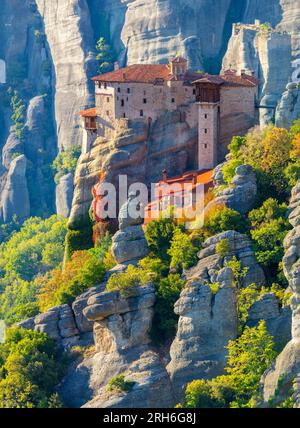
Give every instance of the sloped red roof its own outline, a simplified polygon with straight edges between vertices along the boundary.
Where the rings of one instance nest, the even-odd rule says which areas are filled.
[[[97,116],[96,109],[97,108],[91,108],[91,109],[80,111],[80,115],[83,117],[95,117]]]
[[[150,83],[154,83],[158,79],[162,79],[167,81],[172,79],[173,75],[172,75],[168,64],[155,64],[151,65],[141,64],[137,64],[135,65],[131,65],[127,67],[97,76],[92,79],[93,81],[122,83],[131,82]]]
[[[225,72],[224,74],[218,76],[216,75],[212,75],[206,74],[201,77],[192,83],[209,83],[217,85],[234,86],[242,86],[251,87],[258,86],[259,82],[255,77],[246,74],[238,75],[233,71],[229,72]]]

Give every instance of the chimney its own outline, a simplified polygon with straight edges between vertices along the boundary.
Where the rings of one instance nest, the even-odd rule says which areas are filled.
[[[163,170],[162,175],[163,173],[163,181],[166,182],[167,182],[167,170],[165,170],[167,169]]]
[[[115,71],[119,70],[120,66],[119,68],[119,62],[117,61],[115,62],[114,63],[114,69]]]

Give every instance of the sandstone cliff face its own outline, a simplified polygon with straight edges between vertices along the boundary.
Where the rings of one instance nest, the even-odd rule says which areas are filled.
[[[80,157],[75,176],[75,191],[69,223],[72,228],[76,220],[87,213],[92,201],[91,189],[98,181],[100,173],[104,172],[106,181],[112,183],[119,189],[119,175],[127,175],[129,185],[135,182],[140,182],[148,184],[158,182],[161,178],[162,171],[166,168],[171,177],[182,173],[188,169],[194,169],[196,160],[195,156],[197,144],[197,129],[196,124],[188,123],[185,114],[179,111],[165,113],[157,121],[150,125],[147,121],[143,120],[133,122],[125,120],[120,120],[116,127],[115,136],[110,140],[98,138],[90,152]]]
[[[291,305],[292,311],[292,327],[291,334],[292,338],[270,368],[265,373],[262,378],[261,383],[262,398],[264,405],[268,405],[271,399],[276,404],[284,400],[292,387],[294,381],[299,376],[300,370],[300,313],[299,309],[300,295],[300,219],[299,213],[300,205],[300,184],[298,183],[292,191],[292,197],[290,203],[290,210],[289,219],[293,228],[287,235],[284,242],[286,252],[283,260],[284,272],[289,282],[289,286],[293,294]],[[299,399],[299,389],[295,394]],[[299,407],[299,400],[295,405]]]

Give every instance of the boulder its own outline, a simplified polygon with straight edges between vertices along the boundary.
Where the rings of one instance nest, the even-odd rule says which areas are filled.
[[[220,287],[215,295],[211,292],[210,284],[203,282],[201,278],[187,283],[175,305],[175,312],[179,317],[177,333],[170,350],[171,361],[167,367],[177,399],[182,400],[186,383],[196,379],[210,379],[222,374],[226,363],[228,341],[236,339],[238,328],[236,290],[233,286],[233,271],[229,268],[222,268],[216,279]]]
[[[252,167],[249,165],[242,165],[236,168],[235,175],[230,185],[224,188],[224,185],[221,168],[226,164],[220,164],[222,165],[217,167],[214,173],[214,178],[216,195],[215,199],[210,202],[205,209],[205,212],[209,212],[214,206],[226,206],[243,214],[248,213],[253,207],[256,199],[257,189],[256,177]]]

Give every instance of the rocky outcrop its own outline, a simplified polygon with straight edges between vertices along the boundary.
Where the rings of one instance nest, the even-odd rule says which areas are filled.
[[[228,49],[223,59],[223,71],[232,68],[239,71],[244,70],[248,73],[254,73],[260,82],[258,95],[260,107],[260,124],[265,125],[274,119],[275,111],[277,104],[289,81],[291,74],[291,37],[287,34],[271,30],[266,30],[260,24],[256,25],[251,25],[235,24],[233,27],[233,33],[228,45]]]
[[[96,347],[96,354],[90,359],[84,361],[65,379],[60,392],[68,405],[83,405],[88,408],[113,407],[167,407],[174,404],[171,387],[167,373],[158,355],[150,349],[149,332],[152,324],[153,308],[155,301],[155,287],[150,284],[146,286],[130,289],[124,296],[118,292],[95,294],[89,298],[87,306],[83,311],[86,318],[93,322],[94,339]],[[119,391],[109,392],[107,388],[107,382],[114,377],[126,373],[126,378],[134,383],[132,391],[125,393]],[[86,391],[90,391],[90,399],[88,402]]]
[[[292,191],[292,197],[290,203],[290,208],[289,219],[294,228],[288,233],[284,241],[285,255],[283,260],[284,272],[289,282],[289,287],[293,294],[291,305],[292,311],[292,327],[291,334],[292,338],[270,368],[264,374],[261,381],[261,386],[262,398],[264,405],[268,405],[270,398],[275,404],[285,399],[286,395],[292,387],[293,382],[300,372],[300,312],[299,308],[300,296],[300,231],[299,218],[300,196],[300,184],[298,183]]]
[[[134,193],[129,195],[129,199],[121,208],[119,214],[119,231],[113,236],[112,253],[116,261],[120,265],[127,263],[136,263],[136,261],[148,256],[149,250],[142,226],[143,222],[142,216],[139,216],[141,209],[135,201],[136,197]],[[137,216],[133,216],[135,212]]]
[[[247,236],[234,231],[225,231],[206,240],[203,245],[203,249],[198,254],[199,261],[197,265],[186,271],[184,275],[187,281],[192,281],[200,279],[202,281],[215,284],[219,270],[223,268],[228,261],[235,257],[240,261],[242,269],[247,268],[246,276],[242,280],[242,286],[245,287],[253,283],[260,285],[264,285],[265,281],[264,273],[261,267],[256,260],[250,239]],[[218,254],[217,248],[218,244],[223,241],[226,241],[227,245],[227,249],[226,254]]]
[[[200,279],[188,282],[175,306],[175,313],[180,316],[176,337],[170,349],[171,361],[167,368],[171,378],[177,397],[181,399],[187,383],[195,379],[211,379],[222,373],[226,362],[227,349],[228,341],[236,339],[238,326],[237,317],[236,289],[233,285],[234,278],[231,268],[223,268],[216,277],[216,281],[219,285],[218,292],[214,295],[209,284]]]
[[[71,0],[65,1],[55,0],[50,2],[46,0],[35,0],[40,14],[43,20],[54,67],[56,80],[55,93],[55,116],[59,149],[81,144],[81,133],[79,111],[93,103],[93,85],[89,78],[97,74],[97,70],[94,51],[95,44],[88,6],[86,0]]]
[[[274,293],[266,293],[251,306],[248,312],[247,325],[250,327],[254,327],[258,325],[261,320],[265,320],[268,332],[273,336],[275,341],[277,350],[281,351],[286,344],[291,340],[291,310],[288,306],[281,308],[279,302]]]
[[[79,331],[75,322],[74,315],[70,306],[68,305],[64,305],[49,309],[48,311],[18,324],[18,326],[25,329],[39,331],[37,332],[46,333],[50,337],[65,347],[71,346],[78,343],[79,337]]]
[[[66,218],[68,218],[71,210],[73,197],[74,187],[74,173],[69,173],[60,178],[59,182],[56,187],[56,208],[57,214],[61,215]]]
[[[280,127],[284,127],[289,128],[295,120],[299,119],[300,113],[300,89],[296,83],[288,83],[286,90],[283,94],[279,103],[277,107],[276,114],[276,125]]]
[[[159,181],[163,170],[167,168],[169,176],[175,176],[195,167],[196,160],[194,155],[197,145],[197,126],[196,121],[190,122],[184,109],[182,111],[168,112],[164,114],[155,122],[151,124],[144,120],[135,121],[119,120],[116,124],[114,135],[111,139],[98,138],[89,153],[81,155],[75,174],[75,190],[69,223],[70,227],[76,226],[76,221],[87,213],[90,207],[92,200],[91,188],[98,182],[100,174],[104,174],[104,182],[111,183],[115,186],[118,194],[119,188],[119,175],[127,175],[128,187],[133,183],[140,182],[148,185]],[[126,185],[123,180],[121,184]]]
[[[253,207],[255,203],[257,191],[257,186],[256,177],[252,167],[249,165],[242,165],[237,167],[234,178],[229,186],[224,186],[225,184],[223,180],[222,168],[225,164],[220,164],[214,171],[215,197],[206,207],[205,211],[208,212],[215,206],[226,206],[239,212],[242,214],[248,213]]]
[[[6,177],[6,181],[3,189],[1,193],[0,204],[0,221],[6,223],[11,222],[14,217],[19,221],[23,221],[30,215],[30,207],[29,196],[26,177],[26,169],[27,161],[25,155],[20,155],[13,160],[10,164],[9,170]]]

